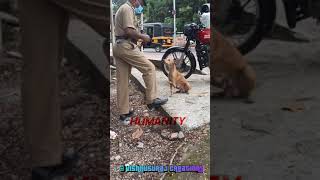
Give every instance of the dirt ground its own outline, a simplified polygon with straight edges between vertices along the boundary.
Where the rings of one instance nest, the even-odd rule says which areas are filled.
[[[62,131],[62,139],[66,151],[73,150],[79,153],[80,157],[79,163],[70,175],[78,177],[87,176],[98,177],[105,179],[109,173],[105,171],[109,165],[108,160],[108,146],[109,136],[107,138],[109,118],[106,105],[107,100],[96,92],[88,74],[81,73],[75,65],[69,63],[65,58],[61,63],[60,74],[59,72],[62,115],[63,128]],[[0,57],[0,151],[0,179],[11,180],[19,179],[24,180],[30,179],[30,170],[27,166],[29,155],[24,146],[24,134],[21,104],[21,92],[20,92],[22,77],[23,60],[18,57],[13,57],[6,54],[1,54]],[[11,51],[18,52],[20,43],[19,28],[13,28],[9,26],[4,26],[4,46],[6,51]]]
[[[105,170],[108,165],[107,160],[107,145],[108,137],[106,137],[107,124],[109,119],[107,114],[105,105],[106,99],[99,97],[94,91],[90,90],[90,84],[87,77],[71,65],[64,65],[59,75],[61,82],[62,116],[63,125],[62,136],[63,142],[66,150],[71,149],[79,152],[81,158],[77,168],[75,168],[71,175],[78,176],[84,176],[86,175],[104,177],[108,174]],[[22,116],[20,87],[21,85],[21,71],[23,63],[21,59],[9,58],[2,55],[0,65],[0,129],[1,137],[0,152],[0,169],[1,177],[5,179],[29,179],[30,172],[27,165],[27,161],[29,156],[24,147],[24,134]]]
[[[185,177],[182,179],[204,179],[208,178],[209,162],[209,125],[188,132],[184,132],[185,138],[172,141],[164,138],[160,135],[162,130],[165,129],[171,132],[176,132],[177,130],[171,126],[141,126],[143,133],[139,139],[133,139],[132,134],[137,130],[138,126],[125,126],[120,124],[116,104],[116,83],[115,79],[111,83],[111,114],[110,129],[118,134],[117,138],[111,141],[111,150],[110,154],[111,160],[111,179],[159,179],[165,175],[162,173],[123,173],[119,172],[119,165],[131,164],[134,165],[169,165],[172,158],[173,160],[172,165],[202,165],[206,168],[204,174],[190,173],[170,174],[166,174],[165,178],[171,179],[169,178],[178,179],[175,177]],[[135,116],[143,117],[145,115],[150,117],[163,116],[160,111],[149,111],[146,106],[144,100],[144,94],[136,88],[138,87],[132,80],[129,87],[130,91],[130,100],[131,106],[135,111]],[[137,146],[143,142],[143,148]],[[111,76],[115,77],[115,72],[113,71]]]
[[[258,82],[255,97],[256,103],[250,105],[244,104],[236,100],[230,100],[214,99],[211,104],[211,111],[214,122],[212,130],[215,135],[213,139],[214,149],[212,156],[214,160],[210,170],[216,174],[220,174],[236,176],[241,175],[248,180],[264,180],[275,179],[287,180],[318,179],[320,176],[320,150],[319,135],[320,126],[319,115],[320,99],[319,95],[320,89],[320,48],[319,33],[313,32],[317,37],[313,38],[311,42],[305,43],[291,42],[287,42],[275,40],[265,40],[251,53],[246,56],[257,71]],[[319,31],[319,27],[315,28],[312,24],[307,24],[304,28],[311,27],[310,31]],[[306,32],[307,36],[312,33]]]

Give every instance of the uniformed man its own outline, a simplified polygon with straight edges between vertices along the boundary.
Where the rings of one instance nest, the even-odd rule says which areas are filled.
[[[128,86],[129,80],[129,76],[131,72],[131,67],[135,67],[143,74],[143,78],[146,85],[146,102],[149,109],[154,109],[164,104],[169,100],[166,98],[159,98],[158,96],[155,67],[151,61],[149,61],[139,49],[136,44],[137,40],[141,39],[145,42],[149,42],[151,40],[149,36],[145,34],[141,34],[139,29],[137,29],[137,19],[134,12],[141,11],[142,7],[145,3],[143,0],[129,0],[120,7],[116,13],[115,18],[115,29],[116,43],[113,48],[113,56],[115,59],[117,70],[117,102],[119,110],[121,123],[128,124],[133,113],[133,111],[129,111],[129,91]]]
[[[77,156],[73,153],[63,155],[63,150],[61,138],[61,118],[59,98],[60,95],[58,86],[59,82],[58,77],[60,62],[63,56],[64,43],[66,38],[69,16],[71,14],[76,16],[84,21],[100,34],[105,37],[109,36],[108,28],[109,20],[107,10],[109,7],[107,0],[18,0],[19,12],[19,16],[22,33],[22,51],[24,62],[22,94],[24,117],[25,137],[27,148],[31,155],[32,176],[32,180],[53,179],[58,176],[62,175],[71,170],[76,161]]]

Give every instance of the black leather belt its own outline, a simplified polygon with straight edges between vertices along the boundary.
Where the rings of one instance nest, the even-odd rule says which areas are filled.
[[[116,41],[121,40],[126,40],[133,43],[133,44],[137,44],[137,41],[134,40],[130,38],[128,38],[124,36],[116,36]]]

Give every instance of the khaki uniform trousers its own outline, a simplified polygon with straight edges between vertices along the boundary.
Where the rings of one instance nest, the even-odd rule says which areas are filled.
[[[24,62],[22,92],[22,100],[24,115],[24,121],[26,144],[27,149],[31,154],[31,167],[55,165],[61,163],[63,151],[61,137],[61,119],[59,98],[58,73],[60,62],[63,56],[64,43],[67,31],[69,15],[72,14],[83,20],[96,31],[105,37],[108,37],[109,15],[107,12],[109,5],[107,1],[103,0],[19,0],[18,3],[22,36],[22,51]]]
[[[157,98],[157,88],[155,67],[153,63],[147,59],[137,46],[130,42],[125,40],[115,43],[113,50],[113,55],[115,59],[117,70],[117,102],[120,114],[127,114],[129,111],[129,77],[131,73],[131,68],[134,67],[138,69],[143,75],[142,76],[144,80],[146,87],[146,103],[148,104],[152,103],[155,98]]]

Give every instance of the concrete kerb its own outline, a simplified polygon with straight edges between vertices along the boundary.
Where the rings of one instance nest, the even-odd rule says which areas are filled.
[[[135,76],[131,74],[130,78],[137,86],[138,84],[138,87],[140,91],[145,92],[145,88]],[[164,116],[169,117],[173,118],[172,117],[161,105],[157,110],[161,112],[163,115]],[[182,130],[181,126],[180,126],[177,124],[176,123],[173,127],[175,130],[180,131]]]
[[[170,96],[170,91],[169,84],[167,84],[167,77],[162,73],[161,68],[161,61],[151,59],[150,61],[154,63],[157,68],[157,76],[158,84],[159,96],[166,96],[169,98],[169,102],[157,109],[162,112],[164,116],[171,117],[186,117],[185,122],[180,127],[179,123],[176,128],[179,130],[189,130],[196,129],[210,122],[210,115],[205,115],[208,113],[202,113],[205,111],[210,111],[210,75],[198,75],[198,73],[194,73],[188,80],[192,87],[191,91],[187,94],[175,94],[172,96]],[[142,75],[137,69],[133,68],[131,74],[131,79],[138,87],[142,92],[145,92],[145,85],[143,80]]]
[[[171,117],[179,117],[186,118],[186,120],[183,124],[179,125],[182,130],[190,130],[198,128],[210,122],[210,115],[204,112],[210,111],[210,75],[201,75],[193,74],[188,80],[192,87],[189,94],[184,94],[176,93],[171,96],[169,86],[168,79],[160,69],[156,70],[157,76],[159,96],[166,96],[169,98],[169,102],[161,107],[161,110],[167,114]],[[137,69],[132,68],[132,75],[134,80],[140,82],[138,83],[144,90],[145,86],[141,73]]]
[[[131,80],[137,85],[138,85],[139,90],[143,92],[145,92],[145,88],[135,76],[131,74],[130,79]],[[161,105],[158,109],[163,115],[168,117],[172,117]],[[159,69],[161,68],[161,61],[157,60],[148,59]],[[179,131],[183,129],[178,125],[175,125],[174,128],[175,129]],[[109,58],[113,60],[113,56],[109,56],[111,57]]]

